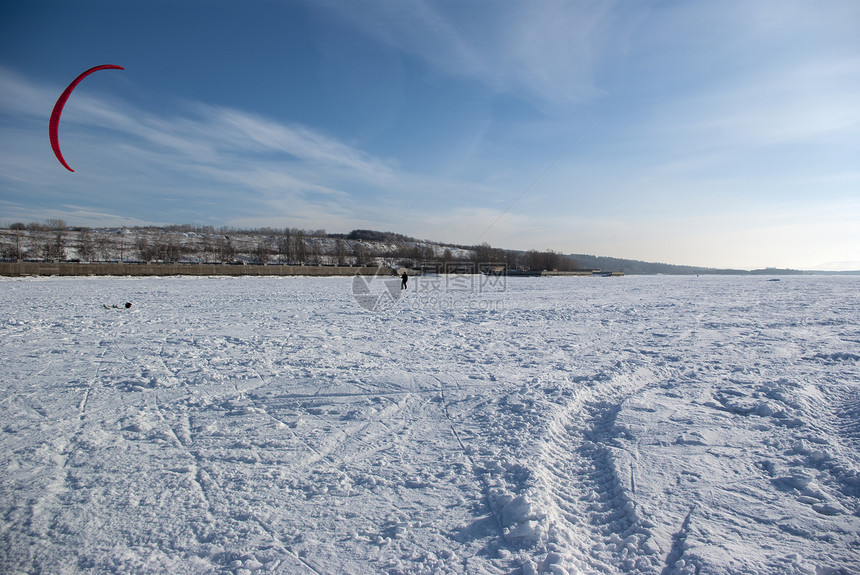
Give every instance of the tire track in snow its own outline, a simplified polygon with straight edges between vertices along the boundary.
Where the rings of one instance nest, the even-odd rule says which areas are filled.
[[[838,435],[853,448],[854,453],[860,453],[860,389],[855,385],[853,390],[844,385],[841,389],[831,391],[832,397],[832,416],[824,421],[833,421],[833,427],[838,430]]]
[[[593,569],[606,572],[652,573],[659,562],[658,549],[652,540],[647,521],[640,517],[628,491],[635,485],[635,469],[621,470],[613,454],[612,442],[616,434],[615,419],[624,401],[655,382],[656,376],[648,369],[640,369],[633,373],[602,380],[592,387],[580,387],[573,401],[557,413],[550,423],[542,446],[536,473],[541,509],[546,515],[546,530],[550,551],[556,551],[577,569]]]
[[[804,456],[806,464],[814,469],[826,471],[835,482],[834,487],[846,495],[850,495],[854,499],[844,499],[843,504],[851,502],[847,507],[853,513],[860,512],[858,501],[860,497],[860,399],[857,384],[849,379],[838,386],[829,384],[826,389],[827,404],[821,407],[818,420],[810,423],[810,428],[827,430],[819,436],[834,439],[828,444],[815,444],[799,441],[793,446],[794,451]],[[825,502],[815,508],[824,513],[831,513],[838,508],[830,507]]]

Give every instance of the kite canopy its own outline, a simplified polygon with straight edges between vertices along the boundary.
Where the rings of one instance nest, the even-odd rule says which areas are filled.
[[[60,148],[58,138],[58,127],[61,114],[65,104],[75,87],[85,78],[96,71],[108,69],[115,69],[124,70],[123,67],[115,65],[100,65],[89,69],[82,73],[73,81],[69,85],[60,96],[55,105],[51,114],[49,125],[49,134],[51,146],[55,155],[62,165],[70,171],[75,172],[66,162],[63,157]]]

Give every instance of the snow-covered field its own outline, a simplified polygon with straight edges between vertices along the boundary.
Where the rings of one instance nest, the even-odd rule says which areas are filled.
[[[435,300],[415,277],[404,297],[374,313],[358,304],[349,278],[56,278],[0,279],[0,522],[0,573],[701,573],[859,573],[860,558],[860,277],[704,277],[510,278],[500,286],[436,286]]]

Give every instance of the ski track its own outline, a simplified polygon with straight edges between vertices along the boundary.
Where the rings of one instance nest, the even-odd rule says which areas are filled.
[[[0,443],[5,478],[0,479],[0,570],[11,573],[61,572],[398,573],[556,574],[843,573],[860,571],[860,316],[855,279],[790,278],[774,284],[759,278],[655,278],[511,280],[505,293],[503,310],[410,308],[411,291],[392,312],[368,314],[352,300],[347,279],[48,279],[2,280],[0,330],[5,356],[19,359],[1,368],[3,425]],[[131,310],[102,308],[117,296],[136,303]]]

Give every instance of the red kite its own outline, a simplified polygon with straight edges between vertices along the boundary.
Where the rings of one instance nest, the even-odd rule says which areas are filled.
[[[82,73],[73,81],[69,85],[60,96],[55,105],[52,112],[49,123],[49,134],[51,146],[59,162],[70,171],[75,172],[65,161],[60,150],[58,138],[58,125],[63,108],[71,93],[80,82],[89,75],[99,70],[112,69],[125,70],[121,66],[111,65],[100,65],[89,69]]]

